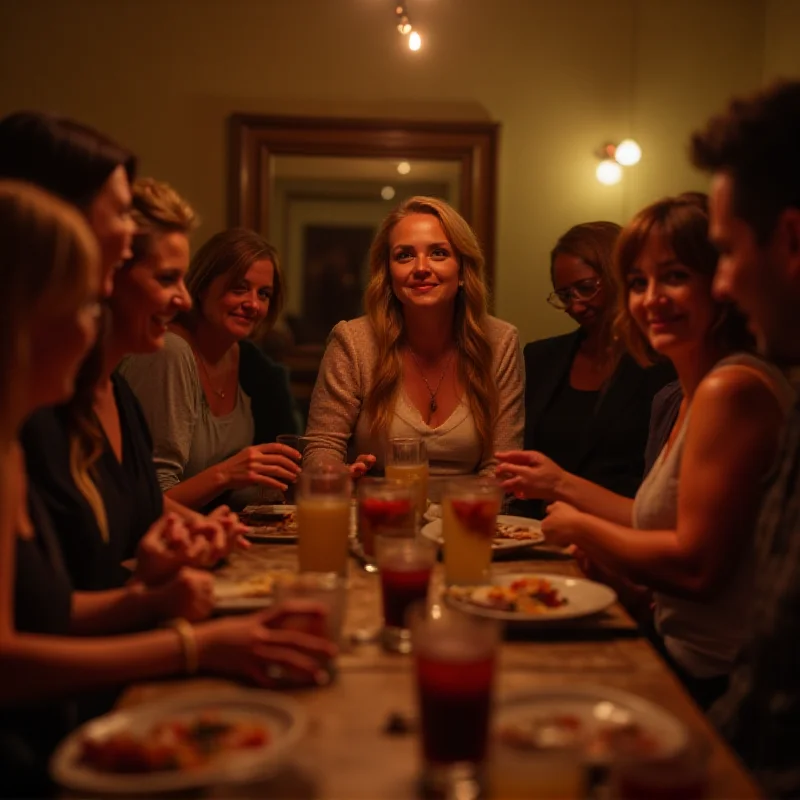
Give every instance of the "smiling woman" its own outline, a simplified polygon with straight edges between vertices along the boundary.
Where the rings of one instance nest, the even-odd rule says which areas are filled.
[[[273,323],[283,304],[284,284],[276,250],[256,232],[234,228],[215,235],[196,252],[185,281],[192,301],[172,310],[180,312],[164,338],[165,348],[151,355],[128,359],[120,368],[141,402],[154,439],[154,458],[162,490],[172,499],[196,509],[216,501],[226,491],[267,487],[282,490],[297,476],[299,453],[273,441],[278,434],[294,432],[296,425],[285,370],[269,361],[248,339]],[[149,328],[157,335],[166,320],[154,305]],[[237,493],[239,506],[252,497]],[[167,268],[159,277],[168,282],[171,274]]]

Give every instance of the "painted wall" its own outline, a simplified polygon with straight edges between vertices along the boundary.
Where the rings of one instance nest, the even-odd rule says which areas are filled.
[[[24,107],[54,109],[94,124],[140,153],[143,173],[169,180],[194,203],[205,221],[198,239],[225,225],[226,179],[225,120],[232,111],[449,119],[489,118],[503,123],[499,180],[496,313],[518,325],[524,341],[569,329],[568,320],[543,302],[549,290],[547,254],[557,236],[575,222],[604,218],[623,222],[638,207],[661,195],[706,185],[685,162],[685,144],[689,133],[732,94],[757,87],[765,74],[799,65],[790,30],[800,30],[796,1],[790,0],[408,0],[413,20],[425,37],[423,50],[411,54],[394,28],[392,0],[4,0],[0,5],[0,114]],[[618,187],[601,187],[594,178],[594,150],[606,140],[634,134],[644,148],[645,160]]]
[[[767,0],[766,5],[765,24],[764,77],[766,81],[781,78],[800,78],[800,3],[796,0]]]

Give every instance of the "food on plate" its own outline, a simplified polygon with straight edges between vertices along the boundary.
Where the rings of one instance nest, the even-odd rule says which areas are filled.
[[[565,605],[569,602],[545,578],[518,578],[507,585],[468,587],[449,587],[448,592],[456,599],[479,606],[501,611],[515,612],[523,614],[541,614]]]
[[[274,570],[258,574],[244,580],[227,582],[218,582],[215,588],[215,593],[218,597],[233,598],[249,598],[268,597],[272,596],[276,582],[289,578],[293,573],[289,570]]]
[[[656,754],[660,745],[656,737],[635,722],[586,721],[576,714],[563,713],[538,716],[523,720],[517,720],[499,725],[496,731],[496,738],[505,745],[522,750],[534,750],[580,748],[591,760],[602,760],[614,753],[623,752],[630,755],[646,756]]]
[[[263,747],[270,743],[270,733],[262,726],[245,720],[226,720],[219,714],[209,710],[190,720],[171,720],[158,722],[145,732],[136,734],[122,731],[103,738],[86,737],[82,742],[81,762],[99,771],[118,773],[144,773],[168,770],[191,770],[203,767],[218,757],[239,751]]]
[[[534,542],[543,541],[544,537],[540,530],[529,527],[523,525],[503,523],[499,521],[496,524],[494,538],[496,540],[508,540],[525,541],[529,540]]]
[[[272,535],[297,535],[297,525],[295,511],[290,508],[283,510],[280,506],[268,505],[250,505],[245,507],[239,515],[242,523],[250,527],[253,534]]]

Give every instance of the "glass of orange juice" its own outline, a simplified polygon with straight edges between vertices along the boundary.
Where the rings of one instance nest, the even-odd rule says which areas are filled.
[[[350,500],[352,487],[349,471],[344,464],[324,463],[304,469],[298,480],[296,517],[298,530],[298,559],[300,572],[334,572],[341,575],[346,575],[351,514]]]
[[[492,556],[492,542],[496,527],[496,519],[501,507],[502,489],[494,479],[474,477],[451,481],[445,487],[442,498],[442,528],[444,547],[445,580],[448,585],[472,585],[484,583],[487,579]]]
[[[428,499],[428,485],[429,469],[426,445],[422,438],[393,438],[389,439],[385,462],[385,476],[389,479],[401,481],[414,486],[417,498],[417,511],[420,517],[426,512]]]

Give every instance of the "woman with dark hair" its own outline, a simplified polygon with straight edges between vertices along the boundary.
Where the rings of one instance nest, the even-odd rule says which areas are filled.
[[[273,325],[282,308],[285,288],[276,250],[256,232],[236,228],[215,235],[199,249],[192,260],[186,280],[190,300],[172,323],[160,351],[127,359],[120,370],[138,398],[152,433],[157,477],[166,497],[197,510],[220,500],[224,492],[264,487],[285,490],[298,474],[299,452],[273,441],[277,434],[295,432],[296,424],[285,371],[268,360],[249,339]],[[247,491],[239,495],[240,505],[246,503]]]
[[[518,512],[539,518],[544,517],[544,500],[552,499],[552,488],[566,474],[574,474],[631,498],[642,480],[651,405],[655,394],[675,375],[670,364],[664,362],[644,369],[620,347],[613,334],[614,286],[610,273],[613,251],[621,229],[616,223],[599,221],[575,225],[559,238],[550,255],[550,272],[553,290],[547,299],[552,306],[565,312],[580,326],[572,333],[529,343],[523,348],[526,372],[524,449],[529,467],[535,467],[541,479],[540,493],[527,495],[538,499],[515,503]],[[519,456],[507,451],[496,454],[501,461]]]
[[[366,316],[337,324],[331,334],[312,397],[307,433],[312,439],[306,449],[307,460],[331,458],[349,463],[355,476],[374,464],[382,471],[386,439],[390,437],[413,437],[425,439],[432,477],[495,473],[495,451],[519,445],[522,433],[522,378],[517,328],[488,314],[488,291],[484,275],[484,258],[475,234],[457,211],[439,198],[419,196],[404,201],[383,220],[370,248],[370,278],[365,294]]]
[[[633,501],[572,475],[559,484],[542,527],[549,541],[561,545],[574,544],[594,562],[654,590],[655,641],[700,705],[709,706],[726,688],[729,672],[743,641],[746,619],[751,610],[751,540],[764,479],[772,461],[785,415],[794,400],[794,391],[779,370],[746,351],[752,342],[743,320],[730,305],[714,300],[711,289],[719,255],[708,239],[708,214],[692,196],[662,199],[638,213],[620,235],[614,267],[620,293],[617,327],[630,352],[644,365],[659,355],[668,357],[676,369],[684,395],[678,415],[666,444]],[[525,494],[531,481],[530,468],[521,463],[500,465],[509,475],[506,488]]]

